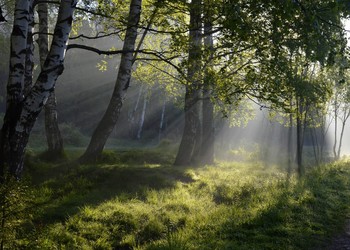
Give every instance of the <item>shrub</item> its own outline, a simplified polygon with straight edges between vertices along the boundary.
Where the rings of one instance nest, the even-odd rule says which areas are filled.
[[[78,146],[78,147],[83,146],[86,144],[86,139],[85,137],[76,126],[70,123],[62,123],[61,125],[60,123],[60,128],[63,141],[65,145]]]

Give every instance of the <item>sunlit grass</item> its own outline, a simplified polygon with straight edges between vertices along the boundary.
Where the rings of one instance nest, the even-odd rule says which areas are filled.
[[[109,151],[107,159],[97,164],[84,165],[72,164],[64,167],[37,161],[31,169],[35,175],[41,175],[41,178],[33,176],[33,182],[36,186],[35,192],[38,209],[34,215],[35,238],[27,242],[27,247],[41,249],[137,249],[141,250],[170,249],[316,249],[326,243],[333,234],[341,230],[349,211],[350,197],[350,165],[346,162],[336,163],[310,170],[304,178],[297,180],[293,175],[289,180],[282,167],[273,166],[269,167],[261,163],[235,163],[223,162],[216,165],[199,168],[189,167],[173,167],[160,155],[148,163],[149,155],[160,153],[156,150],[143,152],[138,151],[124,152],[124,164],[120,159],[120,154]],[[128,161],[126,156],[134,158]],[[114,165],[112,159],[118,160]],[[139,158],[137,163],[135,155]]]

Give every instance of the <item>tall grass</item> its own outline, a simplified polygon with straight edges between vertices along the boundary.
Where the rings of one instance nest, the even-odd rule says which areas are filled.
[[[141,250],[172,249],[315,249],[323,247],[334,234],[342,230],[343,224],[349,212],[350,196],[350,171],[349,164],[345,162],[331,164],[310,170],[300,181],[293,177],[288,180],[285,173],[277,167],[266,168],[265,164],[253,163],[220,163],[215,166],[178,168],[170,166],[159,150],[151,152],[140,152],[108,153],[103,163],[87,165],[57,165],[31,160],[36,163],[31,166],[32,180],[36,196],[37,209],[33,215],[34,233],[30,234],[30,240],[20,239],[27,249],[136,249]],[[152,154],[159,156],[150,160]],[[132,158],[127,160],[127,155]]]

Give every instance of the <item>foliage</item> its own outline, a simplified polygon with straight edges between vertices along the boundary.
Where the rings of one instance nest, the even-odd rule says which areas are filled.
[[[74,124],[68,123],[64,123],[60,124],[60,129],[61,131],[64,144],[69,145],[77,146],[79,146],[77,147],[86,145],[86,138]]]
[[[81,147],[86,145],[87,143],[88,138],[84,135],[82,133],[79,128],[78,128],[72,123],[61,123],[59,125],[62,136],[63,142],[64,145],[70,147]],[[47,144],[45,134],[44,135],[45,131],[44,125],[40,122],[38,122],[31,135],[29,141],[29,148],[42,150],[47,147]]]

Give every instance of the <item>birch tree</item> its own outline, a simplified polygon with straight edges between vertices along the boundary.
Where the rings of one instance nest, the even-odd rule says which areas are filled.
[[[73,20],[73,13],[78,0],[61,0],[60,6],[52,43],[51,47],[44,64],[35,83],[28,93],[24,96],[24,75],[27,40],[27,36],[29,25],[29,10],[31,1],[25,0],[17,0],[15,10],[15,19],[11,39],[10,73],[7,90],[7,108],[1,133],[0,150],[0,174],[2,179],[7,172],[13,177],[20,178],[23,168],[23,160],[26,147],[31,130],[49,95],[53,90],[55,86],[55,82],[59,75],[63,73],[66,47]]]
[[[48,147],[47,152],[50,158],[55,158],[63,156],[63,140],[58,126],[57,111],[57,105],[55,91],[54,89],[50,94],[44,108],[45,114],[45,130],[47,141],[47,145]],[[49,44],[48,37],[49,30],[48,29],[48,7],[47,3],[39,3],[37,9],[38,16],[39,20],[39,36],[38,38],[39,52],[41,68],[43,68],[44,63],[48,53],[48,48]]]

